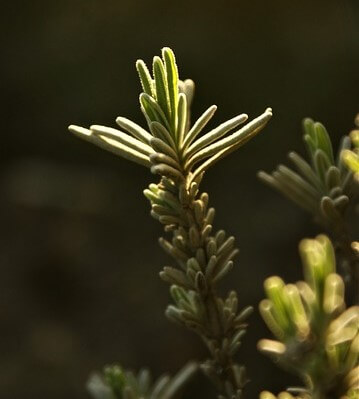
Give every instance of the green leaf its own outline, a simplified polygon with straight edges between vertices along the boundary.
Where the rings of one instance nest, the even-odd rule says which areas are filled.
[[[175,152],[177,149],[177,145],[176,145],[174,140],[168,130],[160,123],[156,121],[149,123],[150,130],[154,137],[156,137],[160,139],[170,146]]]
[[[146,65],[143,60],[137,60],[136,64],[136,68],[138,72],[142,86],[144,92],[149,95],[152,96],[154,95],[153,88],[153,81]]]
[[[176,136],[177,144],[178,142],[177,148],[181,148],[182,144],[184,138],[186,126],[187,116],[187,101],[186,97],[182,92],[179,96],[178,107],[178,124],[176,130]]]
[[[162,399],[171,399],[175,397],[175,396],[183,387],[188,381],[196,373],[198,369],[198,365],[194,362],[190,362],[183,367],[177,374],[172,377],[166,389]]]
[[[178,85],[178,71],[173,51],[170,48],[166,47],[162,49],[162,55],[165,65],[167,79],[168,93],[169,100],[170,106],[170,111],[171,123],[172,131],[175,131],[177,123],[177,111],[179,90]]]
[[[165,126],[169,131],[170,129],[170,125],[169,127],[168,121],[163,111],[159,105],[152,97],[145,93],[140,94],[140,102],[147,115],[148,118],[151,122],[156,121],[160,123]]]
[[[312,139],[313,143],[316,143],[315,138],[314,122],[313,120],[309,118],[305,118],[303,121],[303,127],[305,134],[309,136]]]
[[[302,175],[305,178],[322,194],[324,194],[325,193],[323,184],[311,167],[301,156],[294,152],[290,152],[288,156],[289,156],[289,159],[293,162],[297,169]]]
[[[354,146],[355,147],[359,148],[359,131],[357,128],[356,130],[352,130],[350,134],[350,137]]]
[[[137,151],[147,156],[154,153],[152,147],[134,138],[127,134],[115,129],[103,126],[97,125],[90,126],[91,133],[102,138],[105,137],[109,138]]]
[[[285,335],[292,335],[293,331],[290,314],[288,314],[286,297],[285,296],[283,290],[285,286],[283,281],[280,277],[275,276],[265,279],[264,285],[265,291],[268,298],[273,305],[272,311],[276,321],[282,330],[284,331]]]
[[[314,239],[306,239],[302,240],[299,247],[304,269],[304,274],[306,280],[313,290],[316,296],[318,305],[322,308],[323,302],[325,281],[328,275],[335,272],[335,258],[333,246],[328,238],[324,235],[320,235]]]
[[[342,158],[345,163],[353,172],[358,174],[359,172],[359,156],[352,151],[348,150],[344,150],[342,153]]]
[[[320,196],[315,188],[310,184],[303,179],[297,174],[287,167],[283,165],[279,165],[277,169],[280,174],[281,174],[288,184],[301,190],[306,195],[314,200],[314,202],[318,202],[320,200]]]
[[[216,140],[222,137],[230,131],[238,126],[244,122],[248,119],[248,115],[244,114],[235,117],[223,123],[216,128],[212,130],[197,140],[187,149],[184,156],[189,157],[201,149],[207,146],[212,143]]]
[[[151,140],[151,145],[156,152],[164,153],[165,154],[177,161],[178,161],[178,157],[174,150],[166,143],[162,140],[154,136]],[[154,125],[153,124],[153,129],[156,130],[158,126]]]
[[[186,135],[182,147],[184,149],[186,149],[192,142],[201,132],[213,116],[216,110],[217,110],[217,105],[213,105],[207,109],[198,119]]]
[[[116,398],[111,388],[105,383],[100,375],[96,374],[92,374],[86,384],[86,387],[88,391],[94,399],[116,399]]]
[[[317,174],[323,183],[325,184],[325,180],[326,174],[331,165],[330,161],[327,154],[322,150],[318,148],[315,152],[313,157],[314,167]]]
[[[72,125],[69,126],[69,130],[76,135],[87,141],[124,158],[147,167],[151,167],[151,163],[148,156],[115,140],[110,138],[99,135],[92,134],[90,130],[78,126]]]
[[[279,185],[278,188],[289,198],[300,206],[315,214],[319,207],[319,198],[315,198],[311,193],[306,191],[294,181],[289,179],[279,171],[274,171],[272,175]]]
[[[116,119],[116,123],[122,128],[126,130],[130,133],[135,137],[145,143],[149,144],[152,137],[151,134],[144,129],[140,126],[128,119],[123,117],[119,117]]]
[[[265,299],[260,302],[259,307],[260,314],[270,330],[278,339],[283,340],[285,337],[285,328],[283,328],[283,324],[279,321],[278,321],[274,311],[274,306],[271,300],[267,299]]]
[[[171,113],[168,95],[168,86],[164,66],[162,61],[160,57],[155,56],[153,60],[153,73],[155,82],[156,100],[163,112],[166,117],[167,122],[171,121],[170,120],[170,111]],[[170,129],[173,134],[174,132]]]
[[[267,109],[264,113],[247,124],[238,131],[202,149],[196,153],[188,159],[185,166],[186,170],[190,170],[195,164],[203,159],[207,158],[214,154],[216,155],[220,152],[221,157],[230,152],[238,148],[255,135],[264,127],[271,117],[272,113],[271,109]],[[213,158],[216,160],[218,158]]]
[[[329,191],[336,187],[340,187],[341,183],[340,171],[339,170],[337,167],[333,165],[334,166],[330,166],[326,173],[325,178],[325,183],[327,187],[328,192]]]
[[[330,138],[325,127],[319,122],[314,123],[314,130],[316,135],[317,143],[318,148],[322,149],[326,154],[327,155],[330,162],[330,163],[334,165],[334,159],[333,150]]]

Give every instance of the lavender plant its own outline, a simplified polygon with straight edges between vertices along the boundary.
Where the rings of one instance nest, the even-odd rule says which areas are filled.
[[[299,398],[328,399],[340,398],[345,399],[358,397],[359,393],[359,306],[353,306],[346,309],[344,297],[344,281],[336,272],[334,249],[329,239],[322,235],[313,240],[303,240],[300,245],[300,252],[302,257],[305,279],[295,284],[285,284],[281,278],[277,276],[270,277],[265,281],[264,285],[267,296],[260,304],[260,312],[267,325],[278,340],[272,340],[264,339],[258,342],[258,349],[272,357],[282,366],[298,375],[303,381],[306,387],[299,389],[290,389],[297,392]],[[267,392],[261,393],[261,399],[270,399],[275,397]],[[292,397],[282,393],[279,398]]]
[[[89,379],[87,386],[92,395],[96,399],[169,399],[174,397],[188,379],[196,372],[197,366],[195,362],[190,362],[185,366],[172,378],[166,374],[162,376],[153,382],[149,370],[145,369],[140,370],[136,376],[132,371],[127,371],[118,365],[107,366],[104,368],[103,377],[95,372]]]
[[[351,150],[351,140],[349,136],[343,136],[335,158],[332,145],[327,129],[320,123],[306,118],[303,123],[304,131],[303,139],[306,144],[309,158],[309,162],[295,152],[290,152],[288,156],[295,167],[295,171],[283,165],[279,165],[275,171],[270,174],[261,171],[257,174],[262,181],[280,192],[300,207],[311,213],[315,221],[330,234],[340,258],[340,266],[345,279],[349,286],[348,301],[359,304],[358,288],[359,282],[359,256],[352,239],[347,216],[349,210],[355,206],[358,196],[358,180],[353,177],[353,172],[346,164],[355,168],[355,158],[357,149]],[[351,134],[354,145],[358,142],[358,130],[353,130]]]
[[[143,191],[151,206],[151,215],[164,226],[165,237],[160,238],[159,243],[176,264],[163,268],[159,276],[169,284],[173,302],[167,307],[166,314],[169,319],[197,334],[208,349],[208,357],[198,365],[217,389],[219,399],[239,399],[243,397],[243,389],[248,381],[244,366],[238,363],[237,355],[252,307],[239,310],[236,290],[222,295],[219,289],[221,281],[233,267],[233,260],[238,252],[233,238],[223,230],[213,231],[215,211],[209,204],[209,196],[198,189],[206,171],[215,163],[240,147],[261,131],[272,116],[271,108],[239,129],[248,118],[247,114],[241,114],[208,131],[206,127],[216,111],[216,106],[211,106],[192,124],[190,118],[194,87],[193,80],[180,80],[174,55],[170,48],[163,48],[161,57],[153,57],[152,74],[141,59],[136,64],[143,91],[140,95],[140,106],[147,123],[147,130],[124,117],[118,117],[116,121],[121,130],[97,125],[87,128],[71,125],[68,129],[77,136],[127,159],[149,168],[152,173],[159,176],[159,182],[151,184]],[[258,345],[259,350],[269,355],[302,378],[304,387],[280,393],[278,399],[294,398],[311,399],[338,398],[353,399],[359,396],[358,366],[359,340],[358,326],[359,314],[357,305],[346,309],[344,293],[345,282],[335,271],[335,256],[332,244],[326,236],[320,236],[313,240],[303,240],[300,249],[304,263],[305,281],[287,285],[277,276],[266,280],[265,287],[268,298],[261,302],[260,311],[265,321],[278,340],[261,340]],[[344,163],[353,166],[353,155],[342,151],[350,151],[350,138],[344,138],[338,157],[335,162],[329,136],[322,125],[307,119],[305,123],[305,138],[311,159],[311,165],[295,153],[289,154],[299,173],[282,166],[270,176],[261,171],[261,178],[313,214],[316,220],[331,231],[337,246],[348,250],[349,278],[354,280],[358,254],[353,247],[347,248],[348,238],[345,221],[345,211],[355,200],[353,173],[348,170]],[[95,399],[171,399],[197,370],[196,362],[190,362],[172,378],[164,376],[152,384],[148,370],[143,370],[136,375],[117,365],[106,367],[102,375],[94,374],[87,386]],[[261,399],[273,399],[274,395],[266,391],[261,393]]]
[[[268,327],[276,337],[277,341],[263,339],[258,344],[258,349],[274,358],[277,363],[296,374],[303,380],[304,388],[293,388],[279,394],[278,399],[294,398],[290,392],[297,393],[296,398],[309,399],[359,398],[359,306],[353,306],[346,310],[345,291],[345,282],[349,291],[346,301],[358,305],[359,263],[359,254],[356,243],[350,236],[347,215],[348,209],[355,206],[357,202],[358,189],[355,166],[356,149],[351,150],[351,140],[347,135],[343,138],[335,161],[330,138],[323,124],[307,119],[303,122],[304,130],[304,139],[310,159],[309,163],[295,152],[290,152],[289,157],[296,167],[296,172],[280,164],[271,175],[261,171],[258,175],[260,179],[279,191],[295,203],[312,214],[315,221],[327,230],[331,235],[337,250],[344,279],[336,273],[335,251],[330,241],[326,236],[319,236],[314,240],[303,240],[300,247],[304,268],[305,281],[286,285],[279,276],[269,277],[264,284],[267,298],[260,303],[260,312]],[[274,399],[274,395],[266,391],[261,393],[261,399]],[[356,129],[350,135],[355,146]]]
[[[354,148],[353,150],[347,149],[344,150],[341,155],[343,161],[354,173],[355,178],[358,182],[359,178],[359,114],[358,114],[355,119],[355,123],[356,127],[355,129],[351,131],[350,135]]]
[[[177,262],[177,267],[165,267],[160,274],[161,278],[170,284],[170,290],[174,303],[168,306],[166,313],[168,318],[197,333],[209,350],[210,357],[200,365],[202,370],[218,388],[219,398],[240,398],[247,380],[244,367],[238,364],[235,358],[247,325],[246,320],[253,308],[238,309],[238,296],[234,290],[223,297],[218,293],[218,284],[233,266],[233,259],[238,251],[235,247],[234,238],[222,230],[213,233],[214,208],[209,207],[209,194],[199,192],[199,186],[205,172],[216,162],[241,146],[260,131],[272,116],[271,108],[267,108],[263,114],[238,129],[249,117],[245,114],[241,114],[203,134],[204,129],[216,111],[216,106],[211,106],[191,126],[190,119],[190,106],[194,91],[194,83],[190,80],[180,81],[173,52],[168,48],[163,48],[161,58],[156,56],[153,60],[153,77],[142,60],[137,61],[136,65],[143,91],[140,96],[140,105],[147,122],[148,130],[123,117],[117,117],[116,122],[124,131],[96,125],[86,129],[73,125],[69,127],[71,132],[97,145],[149,168],[151,172],[160,176],[160,182],[149,186],[144,192],[151,205],[151,215],[163,225],[170,239],[160,238],[160,245]]]

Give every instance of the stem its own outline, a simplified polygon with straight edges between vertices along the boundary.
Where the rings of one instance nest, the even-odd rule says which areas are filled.
[[[181,324],[194,331],[200,336],[210,352],[211,357],[203,363],[202,369],[216,386],[219,392],[219,398],[242,399],[242,390],[247,381],[244,375],[244,368],[235,362],[234,357],[240,345],[240,334],[246,327],[244,314],[237,315],[237,296],[235,292],[231,292],[227,298],[221,298],[217,292],[218,281],[224,276],[231,266],[231,261],[238,251],[234,246],[234,237],[227,238],[224,231],[220,231],[215,235],[210,235],[214,214],[214,208],[208,208],[208,197],[206,193],[198,194],[198,184],[193,182],[189,188],[183,183],[163,178],[157,187],[163,193],[162,198],[171,196],[172,205],[177,209],[177,219],[160,219],[165,225],[165,230],[172,233],[172,243],[166,241],[165,248],[180,265],[185,272],[181,274],[183,285],[178,281],[172,281],[165,268],[161,275],[163,279],[182,288],[186,296],[195,295],[196,303],[195,315],[199,309],[203,309],[203,315],[193,323],[194,316],[188,316],[188,305],[185,309],[187,313],[184,314],[181,300],[176,303]],[[250,309],[246,309],[244,313],[249,314]],[[193,269],[193,265],[198,268]]]

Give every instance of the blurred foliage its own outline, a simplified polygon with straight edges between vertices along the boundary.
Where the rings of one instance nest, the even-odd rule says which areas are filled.
[[[347,303],[359,303],[359,257],[351,233],[350,209],[357,211],[359,188],[355,173],[343,162],[349,158],[352,159],[355,154],[356,149],[351,147],[351,139],[347,136],[343,136],[335,159],[330,137],[325,127],[320,122],[315,122],[310,119],[305,119],[303,139],[307,146],[309,162],[295,152],[290,152],[289,157],[295,167],[295,171],[283,165],[279,165],[275,171],[270,175],[262,171],[258,173],[259,179],[280,192],[300,207],[312,214],[314,220],[330,234],[337,250],[341,257],[340,262],[340,268],[348,287]]]
[[[353,145],[353,150],[347,150],[343,151],[342,156],[343,160],[346,164],[348,168],[350,168],[354,173],[355,177],[359,182],[359,114],[358,114],[355,119],[356,129],[352,130],[350,134],[350,137],[352,141]]]
[[[359,394],[359,306],[353,306],[346,309],[344,294],[344,282],[340,275],[336,274],[335,257],[334,249],[329,239],[322,235],[313,240],[306,239],[301,242],[300,249],[303,264],[304,280],[294,284],[285,284],[280,277],[274,276],[267,279],[264,284],[267,298],[260,303],[260,311],[267,325],[278,340],[261,339],[258,344],[259,350],[269,355],[284,368],[296,374],[303,380],[305,396],[313,399],[348,398]],[[269,397],[263,394],[263,398]]]
[[[136,376],[133,372],[124,370],[118,365],[106,366],[104,369],[103,377],[98,374],[93,374],[87,385],[88,389],[95,399],[173,399],[188,380],[196,371],[198,367],[195,363],[188,363],[173,377],[166,375],[162,375],[157,381],[153,382],[150,373],[147,369],[142,369]]]

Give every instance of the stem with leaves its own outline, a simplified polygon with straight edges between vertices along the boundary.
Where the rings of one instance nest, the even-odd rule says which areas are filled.
[[[242,127],[237,128],[249,118],[246,114],[239,115],[204,134],[202,132],[216,111],[216,106],[209,107],[191,127],[190,120],[190,107],[194,91],[194,83],[190,80],[180,81],[174,55],[170,48],[163,48],[161,57],[153,57],[153,76],[141,59],[136,64],[143,90],[140,96],[140,105],[148,125],[148,131],[126,118],[120,117],[115,121],[124,131],[96,125],[86,129],[73,125],[69,127],[71,132],[118,155],[150,168],[151,172],[160,176],[160,184],[151,184],[144,193],[151,203],[151,214],[164,225],[164,229],[170,236],[169,241],[161,237],[160,244],[175,260],[178,267],[165,267],[161,273],[161,278],[171,284],[171,292],[174,302],[166,311],[167,316],[198,334],[209,349],[210,358],[202,364],[203,371],[216,385],[221,399],[238,399],[242,397],[242,390],[247,380],[242,366],[238,365],[235,359],[251,308],[238,312],[238,296],[233,290],[225,297],[219,296],[218,283],[232,268],[234,257],[238,251],[234,246],[234,239],[221,230],[213,235],[212,228],[214,209],[208,207],[208,194],[199,192],[199,185],[206,170],[218,161],[244,144],[264,127],[272,115],[271,108],[266,109],[264,113]]]
[[[262,181],[280,192],[300,207],[313,215],[314,220],[328,231],[337,251],[341,272],[348,287],[347,299],[348,303],[359,304],[359,293],[357,288],[359,284],[359,253],[353,246],[353,240],[350,236],[347,215],[348,211],[355,207],[358,196],[359,180],[353,176],[353,172],[346,167],[345,160],[354,158],[358,155],[351,151],[351,139],[347,136],[343,136],[336,158],[334,154],[329,134],[323,125],[310,119],[305,119],[303,124],[304,130],[303,139],[307,147],[309,162],[295,152],[290,152],[288,156],[295,167],[295,171],[283,165],[279,165],[276,170],[270,174],[260,171],[258,175]],[[355,136],[359,130],[354,130],[351,135],[355,146]]]
[[[125,370],[118,365],[112,365],[104,367],[103,375],[95,373],[91,375],[87,384],[87,389],[95,399],[173,399],[183,387],[187,381],[191,378],[198,368],[198,365],[192,362],[184,366],[176,375],[172,377],[165,373],[154,382],[148,369],[142,369],[136,374],[131,371]]]
[[[359,306],[353,306],[346,309],[344,297],[345,286],[342,278],[336,273],[334,249],[329,239],[325,236],[321,235],[312,240],[303,240],[300,245],[300,252],[303,260],[304,280],[293,284],[285,284],[281,278],[277,276],[270,277],[265,281],[264,285],[267,296],[260,304],[260,311],[265,322],[275,336],[276,340],[262,339],[258,344],[259,350],[273,358],[280,365],[298,375],[303,381],[305,388],[290,390],[299,394],[298,398],[319,399],[344,399],[357,398],[359,394]],[[260,399],[271,399],[276,398],[268,392],[263,392]],[[290,394],[279,394],[279,399],[292,398]]]

